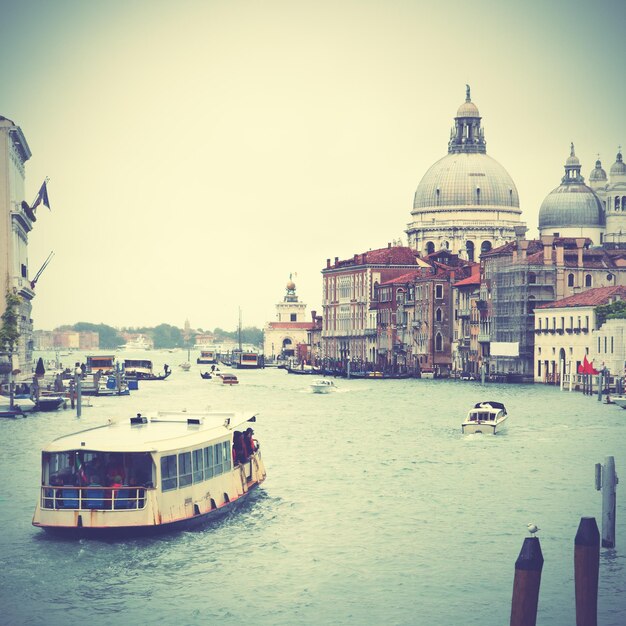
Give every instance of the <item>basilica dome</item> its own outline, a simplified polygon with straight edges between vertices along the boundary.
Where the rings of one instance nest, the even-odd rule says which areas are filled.
[[[454,152],[448,154],[431,166],[420,182],[415,193],[413,209],[472,206],[485,207],[519,207],[519,199],[517,190],[511,177],[502,165],[485,153],[476,152],[472,153]]]
[[[595,164],[595,167],[590,174],[589,178],[590,182],[607,182],[607,176],[605,170],[602,168],[601,161],[598,159]]]
[[[593,190],[584,183],[584,179],[580,174],[580,163],[574,153],[574,147],[572,143],[571,153],[565,164],[565,174],[560,185],[548,194],[541,205],[539,213],[539,231],[558,229],[569,227],[601,227],[605,224],[604,206],[601,200]]]
[[[621,152],[618,152],[615,163],[611,167],[610,172],[611,176],[620,176],[626,174],[626,165],[623,161]]]

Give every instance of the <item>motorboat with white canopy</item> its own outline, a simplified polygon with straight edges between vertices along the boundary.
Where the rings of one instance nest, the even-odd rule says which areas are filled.
[[[482,433],[493,434],[499,432],[506,426],[506,422],[508,415],[505,407],[503,403],[492,401],[477,403],[469,412],[465,420],[462,424],[462,434],[469,434]]]

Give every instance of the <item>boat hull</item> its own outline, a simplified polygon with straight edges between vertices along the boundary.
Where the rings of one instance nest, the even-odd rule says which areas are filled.
[[[143,536],[150,536],[177,532],[195,529],[216,521],[239,508],[249,501],[248,497],[255,492],[260,483],[250,484],[247,491],[235,499],[205,513],[201,513],[187,518],[159,524],[124,526],[81,526],[78,520],[84,514],[89,516],[89,511],[76,512],[77,525],[73,526],[46,526],[33,522],[33,526],[41,529],[52,535],[78,539],[83,538],[121,538]]]
[[[502,431],[506,427],[507,417],[495,423],[489,422],[480,422],[462,423],[462,434],[496,434]]]

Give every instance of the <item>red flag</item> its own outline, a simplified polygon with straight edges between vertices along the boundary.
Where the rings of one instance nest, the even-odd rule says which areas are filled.
[[[584,374],[584,368],[583,364],[579,364],[577,368],[577,373],[580,374]]]

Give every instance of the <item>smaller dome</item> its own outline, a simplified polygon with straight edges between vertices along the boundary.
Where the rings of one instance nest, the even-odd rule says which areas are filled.
[[[626,175],[626,165],[623,161],[621,152],[617,152],[616,161],[612,166],[610,170],[611,176],[622,175]]]
[[[598,182],[607,181],[607,176],[605,171],[601,165],[601,161],[598,159],[595,164],[595,169],[590,173],[589,180],[593,182]]]
[[[480,118],[480,115],[478,109],[474,103],[470,101],[466,101],[458,109],[456,117],[475,118]]]

